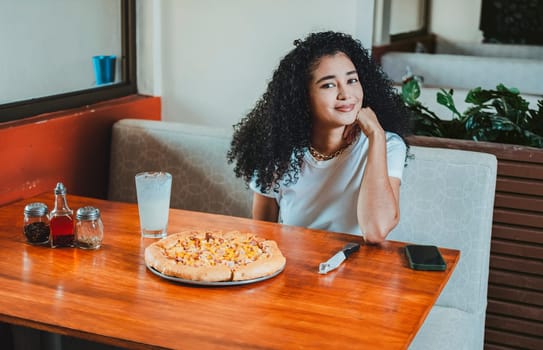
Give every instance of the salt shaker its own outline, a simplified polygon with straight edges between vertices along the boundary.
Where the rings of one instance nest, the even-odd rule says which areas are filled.
[[[24,211],[24,220],[23,231],[27,242],[31,244],[38,245],[49,243],[50,228],[48,214],[48,207],[44,203],[38,202],[32,203],[25,206]]]
[[[103,238],[104,230],[103,224],[100,215],[99,209],[91,206],[87,206],[78,209],[76,213],[75,236],[75,245],[80,248],[85,249],[97,249],[101,246]]]
[[[73,247],[74,243],[73,211],[68,206],[66,198],[66,188],[60,181],[54,190],[55,196],[55,205],[50,214],[50,226],[51,232],[50,239],[51,247]]]

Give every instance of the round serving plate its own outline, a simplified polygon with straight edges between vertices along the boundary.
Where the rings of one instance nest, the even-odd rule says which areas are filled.
[[[147,268],[154,274],[164,279],[175,282],[179,283],[195,285],[200,286],[220,286],[218,287],[227,286],[234,286],[241,285],[250,284],[262,281],[273,278],[279,274],[283,271],[284,267],[274,273],[273,274],[252,279],[239,281],[221,281],[213,282],[199,281],[189,280],[178,277],[165,275],[154,268],[146,264]]]

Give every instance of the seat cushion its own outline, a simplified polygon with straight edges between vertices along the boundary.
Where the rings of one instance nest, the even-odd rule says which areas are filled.
[[[448,349],[455,350],[470,350],[483,349],[484,333],[484,322],[482,319],[484,315],[468,313],[454,308],[434,306],[430,312],[426,320],[408,349],[415,350],[439,349],[444,350]]]

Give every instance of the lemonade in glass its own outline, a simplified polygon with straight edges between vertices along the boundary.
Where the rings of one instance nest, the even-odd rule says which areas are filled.
[[[138,173],[135,177],[136,187],[141,233],[143,237],[154,238],[161,238],[167,235],[168,216],[169,212],[172,178],[171,174],[166,172],[156,171],[158,172],[146,172]]]

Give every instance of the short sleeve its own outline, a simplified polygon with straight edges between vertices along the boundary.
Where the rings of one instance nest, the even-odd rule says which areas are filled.
[[[405,165],[407,147],[405,143],[401,137],[395,133],[391,133],[387,132],[387,156],[388,174],[389,176],[398,178],[402,181],[403,172]]]
[[[266,197],[272,198],[276,198],[277,197],[275,193],[272,190],[271,193],[261,191],[259,187],[257,186],[255,177],[253,177],[249,183],[249,188],[253,191]]]

